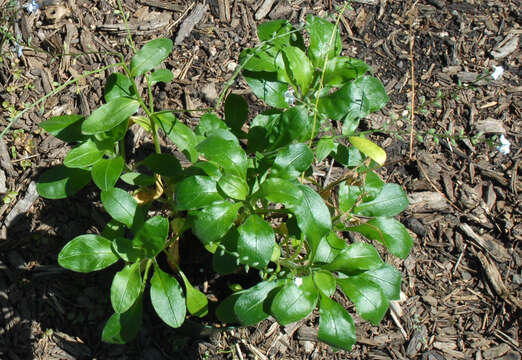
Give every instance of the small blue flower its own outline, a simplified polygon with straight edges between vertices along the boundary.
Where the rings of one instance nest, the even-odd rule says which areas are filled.
[[[31,0],[31,2],[29,2],[23,5],[27,12],[32,13],[36,13],[39,8],[39,4],[34,0]]]
[[[287,90],[284,94],[284,99],[287,104],[291,106],[293,105],[295,101],[295,97],[293,91],[291,90]]]
[[[21,46],[17,43],[15,43],[15,49],[17,53],[17,56],[20,58],[23,54],[23,50],[22,46]]]
[[[500,143],[500,145],[495,148],[501,153],[505,155],[509,154],[510,150],[510,146],[511,144],[509,140],[505,138],[506,137],[502,134],[499,139]]]
[[[504,68],[501,66],[494,66],[494,70],[492,74],[490,75],[493,80],[498,80],[502,75],[504,71]]]

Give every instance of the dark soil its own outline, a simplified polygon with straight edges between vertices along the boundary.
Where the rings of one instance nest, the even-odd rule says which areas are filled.
[[[43,170],[62,161],[68,147],[40,130],[37,123],[56,115],[72,113],[88,114],[102,102],[102,88],[111,70],[82,80],[25,113],[0,140],[0,189],[5,203],[0,207],[0,320],[0,359],[260,359],[521,359],[520,321],[522,292],[521,153],[522,138],[520,67],[521,4],[519,0],[482,1],[478,0],[353,0],[353,10],[346,11],[340,24],[344,54],[365,60],[384,83],[391,100],[383,111],[372,115],[361,124],[367,128],[388,128],[375,137],[388,152],[388,161],[381,174],[386,181],[399,183],[407,189],[412,205],[400,218],[415,237],[415,248],[405,261],[386,256],[403,274],[403,300],[394,304],[378,328],[355,316],[359,340],[351,352],[337,351],[316,340],[318,323],[316,313],[298,323],[282,327],[269,318],[256,326],[220,332],[188,325],[177,331],[162,324],[147,303],[143,329],[135,341],[122,347],[101,343],[101,330],[111,311],[108,299],[112,270],[83,275],[61,269],[55,261],[61,246],[78,234],[100,231],[108,217],[102,211],[94,185],[67,200],[51,201],[35,197],[34,182]],[[25,48],[18,59],[9,40],[2,45],[0,68],[0,131],[7,127],[10,111],[21,110],[72,77],[116,62],[115,51],[131,57],[115,1],[79,0],[44,0],[38,13],[8,12],[8,0],[0,0],[1,21]],[[167,63],[177,79],[155,91],[157,109],[195,109],[211,107],[236,66],[240,50],[257,45],[256,25],[271,18],[286,18],[298,25],[308,13],[320,15],[335,14],[336,0],[313,1],[213,0],[190,34],[179,41]],[[137,45],[157,37],[175,37],[196,4],[190,1],[132,0],[123,3]],[[204,258],[195,256],[184,260],[212,301],[225,282],[210,275]],[[412,94],[416,104],[415,129],[421,135],[433,128],[437,134],[467,135],[454,143],[443,137],[437,143],[432,136],[422,136],[423,142],[415,141],[412,154],[408,145]],[[511,143],[511,150],[506,156],[484,141],[474,144],[469,139],[481,131],[488,140],[503,133]],[[506,70],[499,80],[486,79],[464,87],[497,64]],[[138,154],[151,140],[137,130],[129,141]],[[257,104],[241,79],[231,89]],[[201,114],[192,112],[179,117],[192,126]],[[273,2],[270,12],[264,16],[260,11],[261,5]],[[353,314],[352,304],[339,298]],[[443,95],[437,107],[437,92]],[[62,54],[85,54],[77,57]]]

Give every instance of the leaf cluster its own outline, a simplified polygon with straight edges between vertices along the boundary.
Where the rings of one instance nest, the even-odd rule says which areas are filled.
[[[192,285],[180,267],[176,254],[183,234],[192,233],[212,255],[213,269],[223,275],[255,269],[259,271],[259,284],[234,292],[217,306],[216,315],[222,322],[253,325],[272,314],[282,325],[301,320],[319,307],[319,338],[335,347],[349,349],[355,342],[355,326],[350,313],[331,297],[339,289],[353,302],[358,314],[377,325],[384,316],[391,300],[399,298],[401,273],[382,260],[372,241],[378,241],[394,255],[405,259],[412,246],[412,240],[404,226],[394,218],[408,206],[406,194],[398,184],[385,184],[374,170],[385,163],[386,153],[380,147],[356,132],[360,119],[383,107],[388,100],[382,82],[368,74],[370,67],[361,61],[341,55],[341,40],[336,26],[320,18],[309,15],[305,27],[310,40],[307,48],[300,31],[285,20],[270,21],[257,28],[261,46],[243,51],[240,58],[242,73],[251,90],[272,108],[249,119],[249,106],[242,97],[231,93],[226,98],[222,117],[217,111],[204,114],[195,130],[185,126],[171,111],[156,111],[153,106],[152,85],[173,80],[172,72],[160,66],[172,51],[172,40],[156,39],[143,46],[122,69],[109,77],[104,90],[105,102],[89,116],[67,115],[52,118],[41,123],[42,128],[62,140],[73,144],[62,165],[46,171],[39,179],[37,188],[40,195],[54,200],[72,196],[92,181],[101,190],[101,201],[111,220],[100,234],[84,234],[73,239],[59,252],[58,263],[64,267],[81,273],[101,270],[121,261],[123,265],[114,277],[109,295],[114,312],[105,325],[102,336],[104,342],[119,343],[130,341],[140,330],[144,294],[148,291],[151,303],[159,317],[169,326],[180,327],[188,314],[203,317],[208,313],[207,297]],[[129,164],[125,156],[125,133],[133,122],[152,134],[156,151],[138,164]],[[329,158],[344,168],[344,176],[332,182],[322,184],[314,174],[314,166]],[[163,132],[186,157],[191,165],[184,166],[171,154],[160,152],[158,133]],[[369,241],[348,243],[339,235],[344,232],[357,232]],[[165,255],[171,268],[162,270],[157,259]],[[136,83],[142,77],[146,85],[144,101]],[[151,211],[153,202],[161,203],[166,212]],[[342,136],[333,132],[338,122],[342,128]]]

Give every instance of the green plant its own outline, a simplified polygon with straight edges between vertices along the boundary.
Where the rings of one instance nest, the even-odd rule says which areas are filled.
[[[272,21],[259,26],[260,46],[242,51],[239,67],[220,97],[216,111],[224,100],[224,120],[214,112],[207,112],[194,130],[177,120],[173,112],[155,110],[152,88],[156,83],[172,81],[172,72],[157,67],[171,54],[172,42],[168,39],[153,39],[134,54],[129,65],[121,61],[122,72],[113,73],[108,79],[104,92],[106,102],[86,118],[79,115],[58,116],[43,122],[40,126],[53,135],[76,146],[65,156],[64,164],[46,171],[39,179],[37,187],[40,196],[52,199],[61,199],[75,194],[92,180],[101,191],[101,202],[112,219],[100,234],[79,235],[64,246],[58,257],[60,266],[79,272],[99,271],[121,260],[124,266],[114,277],[109,295],[114,312],[105,325],[102,336],[105,342],[124,343],[135,337],[140,327],[144,293],[148,290],[153,308],[164,322],[175,328],[181,326],[188,313],[201,318],[208,313],[207,297],[194,287],[179,265],[177,253],[184,234],[194,234],[213,256],[213,269],[222,275],[257,269],[260,282],[246,290],[236,283],[234,292],[220,303],[215,312],[221,322],[254,325],[271,314],[283,325],[303,319],[319,306],[319,339],[339,348],[350,349],[355,342],[355,325],[349,313],[332,298],[338,287],[353,302],[360,315],[374,324],[381,322],[391,300],[399,298],[401,273],[384,262],[376,249],[367,240],[348,243],[338,235],[343,232],[357,232],[370,240],[382,243],[393,255],[405,258],[414,244],[405,227],[393,217],[405,209],[409,202],[400,185],[384,183],[374,170],[385,163],[386,153],[378,146],[357,133],[359,120],[384,106],[388,99],[381,81],[365,73],[371,69],[361,60],[340,56],[341,42],[337,26],[315,16],[307,16],[305,28],[310,40],[307,48],[301,31],[285,20]],[[152,134],[156,151],[134,166],[127,161],[124,138],[130,123],[136,123]],[[248,122],[249,106],[239,95],[225,94],[240,71],[254,93],[271,107]],[[344,176],[331,182],[322,181],[313,174],[313,166],[328,158],[345,168]],[[184,168],[173,155],[160,152],[159,131],[163,131],[191,163]],[[140,76],[145,80],[145,100],[135,82]],[[160,268],[159,257],[166,257],[172,269]],[[342,124],[342,134],[335,133],[336,123]],[[131,194],[120,186],[133,188]]]

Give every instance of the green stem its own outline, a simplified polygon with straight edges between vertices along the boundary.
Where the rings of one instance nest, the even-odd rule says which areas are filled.
[[[129,45],[130,45],[134,53],[138,52],[137,51],[134,42],[132,38],[128,24],[127,19],[124,12],[122,4],[120,0],[117,0],[119,10],[121,13],[124,24],[127,32],[127,36],[129,41]]]
[[[150,258],[147,262],[145,271],[142,283],[141,293],[143,293],[144,292],[147,281],[150,268],[153,262],[152,258],[151,260]]]
[[[5,134],[20,117],[28,111],[34,108],[46,100],[50,97],[57,94],[69,86],[74,84],[88,76],[98,73],[102,72],[110,68],[120,66],[125,64],[119,63],[108,65],[96,70],[88,71],[84,72],[78,77],[65,82],[49,93],[41,97],[37,100],[26,107],[15,116],[9,120],[9,122],[5,129],[0,133],[0,139],[2,139]]]

